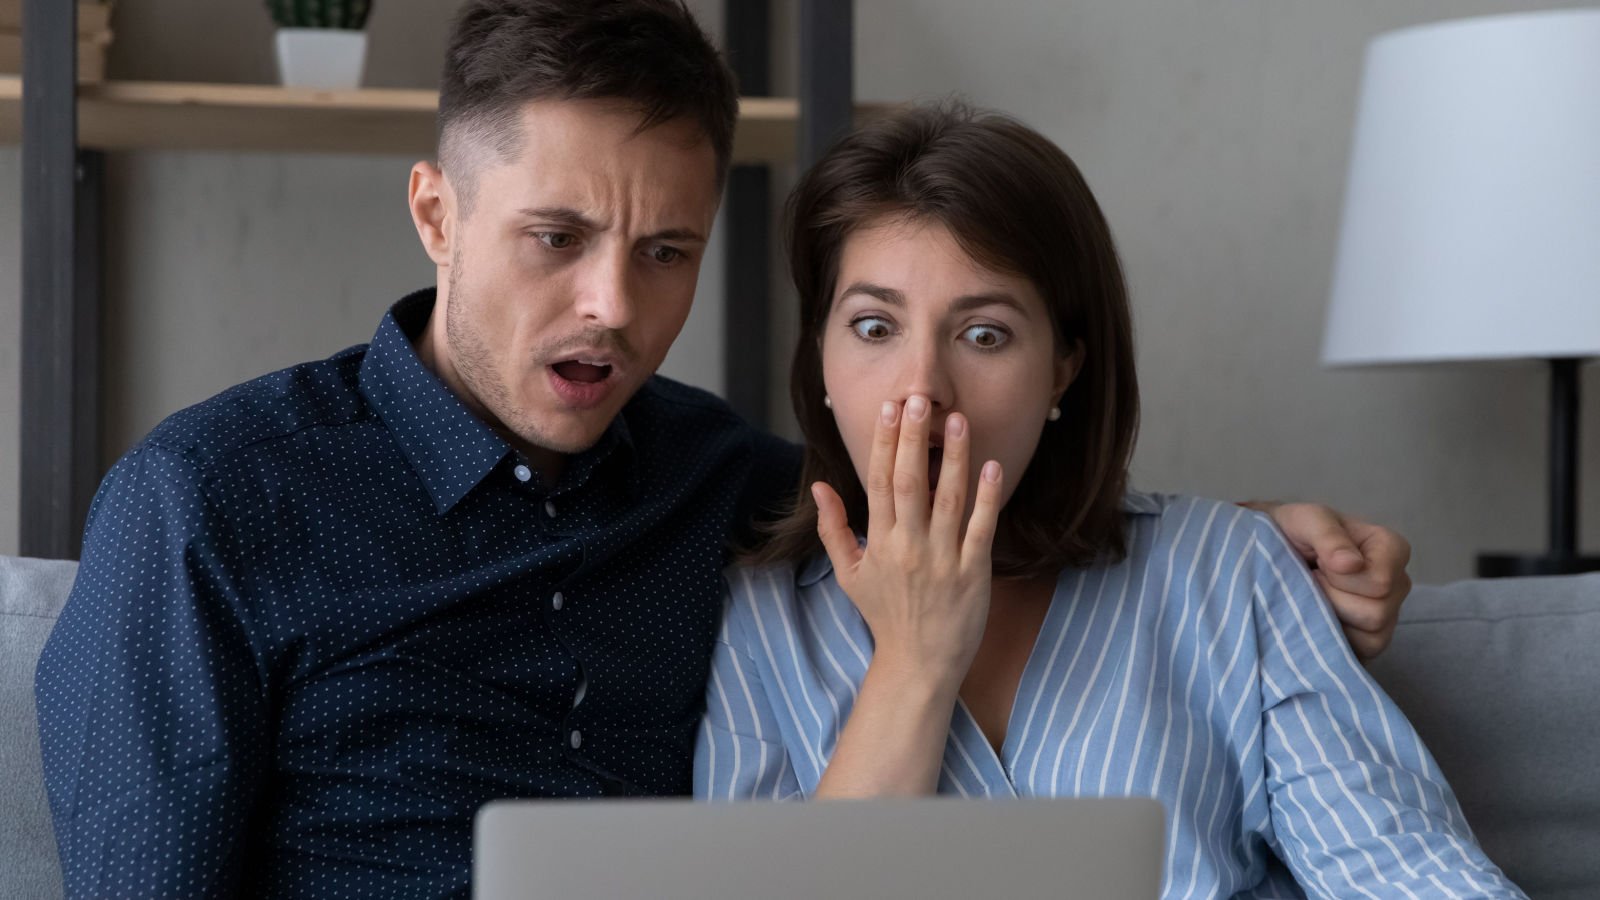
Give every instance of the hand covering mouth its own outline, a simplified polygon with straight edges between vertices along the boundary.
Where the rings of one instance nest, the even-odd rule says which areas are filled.
[[[930,493],[936,489],[941,469],[942,463],[944,436],[942,423],[937,429],[930,428],[928,439],[928,464],[927,469]]]
[[[597,383],[605,380],[613,372],[613,366],[607,363],[589,362],[574,359],[555,363],[552,367],[557,374],[570,381],[578,383]]]

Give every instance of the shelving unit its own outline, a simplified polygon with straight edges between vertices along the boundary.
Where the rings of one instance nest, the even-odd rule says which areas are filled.
[[[76,99],[79,148],[106,151],[141,150],[180,150],[427,155],[434,150],[437,95],[434,91],[376,89],[323,91],[272,86],[145,82],[110,82],[81,88]],[[770,164],[794,160],[800,101],[789,98],[743,98],[735,141],[736,164]],[[22,136],[22,78],[0,75],[0,144],[18,144]]]
[[[430,91],[376,90],[332,92],[253,85],[113,82],[77,86],[76,4],[57,0],[25,0],[23,76],[0,76],[0,143],[22,143],[22,434],[20,464],[20,551],[25,556],[77,558],[88,504],[100,477],[100,319],[102,303],[104,152],[130,150],[183,150],[427,155],[433,151],[437,95]],[[769,304],[739,300],[769,294],[769,164],[794,162],[805,168],[853,119],[852,0],[799,0],[800,65],[798,98],[768,98],[770,0],[725,0],[727,50],[744,91],[734,149],[735,164],[724,197],[727,233],[725,349],[729,401],[751,421],[767,425]]]

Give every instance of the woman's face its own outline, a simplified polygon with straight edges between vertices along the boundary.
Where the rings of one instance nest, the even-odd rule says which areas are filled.
[[[885,399],[902,403],[917,393],[930,402],[930,434],[938,445],[948,416],[958,412],[968,419],[972,441],[965,521],[971,515],[979,470],[986,459],[998,460],[1004,471],[1004,498],[1009,501],[1046,427],[1067,427],[1065,420],[1047,424],[1047,417],[1077,373],[1082,352],[1058,357],[1045,301],[1026,277],[987,270],[965,253],[947,227],[936,222],[888,216],[854,232],[843,246],[836,290],[822,338],[823,377],[838,427],[859,479],[865,484],[875,423]],[[936,479],[940,452],[930,452],[930,476]]]

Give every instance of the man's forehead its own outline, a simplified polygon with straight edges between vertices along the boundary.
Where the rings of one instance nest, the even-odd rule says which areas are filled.
[[[518,111],[517,121],[523,144],[565,142],[577,143],[582,151],[594,150],[655,152],[674,151],[685,154],[714,153],[708,136],[697,120],[689,116],[680,116],[653,122],[648,120],[646,110],[631,101],[613,98],[590,98],[576,99],[546,98],[525,102]]]
[[[479,168],[479,187],[483,204],[515,216],[527,210],[569,210],[596,217],[623,205],[636,212],[697,217],[713,215],[718,201],[714,151],[692,123],[673,121],[637,131],[641,117],[615,105],[601,106],[591,101],[540,101],[563,105],[524,115],[519,152],[509,157],[494,156]]]

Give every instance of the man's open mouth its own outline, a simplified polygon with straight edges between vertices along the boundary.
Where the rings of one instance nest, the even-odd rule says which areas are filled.
[[[582,384],[594,384],[603,381],[610,376],[613,370],[612,366],[606,363],[588,362],[577,360],[568,360],[556,363],[552,367],[556,374],[569,381]]]
[[[594,352],[554,362],[548,366],[550,386],[563,405],[572,410],[586,410],[598,408],[620,386],[622,370],[613,362],[614,357]]]

